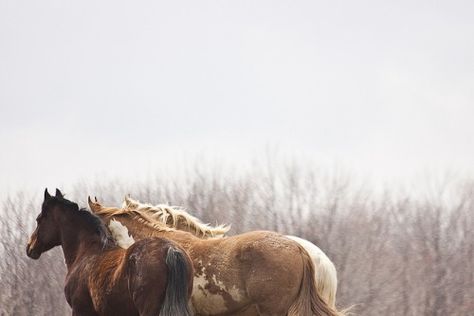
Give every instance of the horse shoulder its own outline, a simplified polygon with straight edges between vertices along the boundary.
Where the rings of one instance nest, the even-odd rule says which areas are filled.
[[[86,265],[82,264],[75,267],[67,274],[64,290],[66,300],[69,305],[74,311],[81,310],[86,310],[93,313],[95,309],[92,297],[88,287],[88,279],[87,274],[84,270]]]

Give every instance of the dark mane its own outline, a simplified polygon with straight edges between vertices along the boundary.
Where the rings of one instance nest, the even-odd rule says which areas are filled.
[[[94,233],[98,235],[102,244],[103,248],[109,245],[115,245],[115,242],[111,236],[108,230],[100,218],[85,208],[79,208],[76,203],[66,199],[63,197],[52,197],[49,201],[43,204],[43,212],[44,210],[45,204],[51,202],[60,204],[69,209],[74,216],[78,217],[90,227]]]
[[[104,247],[110,242],[113,242],[108,230],[100,218],[85,208],[82,208],[75,212],[77,216],[78,216],[82,219],[89,225],[93,228],[94,232],[98,234]]]

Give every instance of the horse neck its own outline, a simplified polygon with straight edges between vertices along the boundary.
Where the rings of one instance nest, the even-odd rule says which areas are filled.
[[[59,223],[61,239],[61,245],[68,270],[76,263],[80,260],[94,253],[100,252],[103,248],[103,243],[99,235],[92,231],[90,227],[85,226],[81,219],[75,219],[71,220],[64,215],[59,219]],[[69,216],[74,216],[74,214],[69,214]]]
[[[121,222],[127,227],[131,236],[136,239],[140,239],[150,237],[160,237],[169,239],[185,245],[201,240],[189,232],[177,230],[161,230],[153,228],[143,223],[138,222],[130,218],[116,218]]]

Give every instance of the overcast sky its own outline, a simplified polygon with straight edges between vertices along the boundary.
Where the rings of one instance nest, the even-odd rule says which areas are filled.
[[[42,1],[0,0],[0,190],[10,193],[25,187],[35,190],[61,185],[99,175],[122,175],[127,178],[202,152],[214,159],[225,157],[238,163],[263,152],[266,145],[319,161],[334,161],[361,172],[387,178],[412,175],[418,171],[451,169],[464,173],[474,172],[474,1],[275,1],[61,1]]]

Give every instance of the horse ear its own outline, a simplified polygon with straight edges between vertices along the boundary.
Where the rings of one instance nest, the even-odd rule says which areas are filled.
[[[63,195],[60,190],[56,188],[56,190],[55,197],[59,198],[63,198]]]
[[[131,209],[132,209],[137,207],[137,202],[130,197],[130,195],[128,195],[124,197],[124,201],[123,206],[124,207]]]
[[[44,192],[44,200],[48,200],[52,197],[51,196],[49,193],[47,187]]]
[[[97,198],[95,198],[96,202],[92,201],[91,197],[89,195],[88,198],[88,202],[89,206],[93,212],[94,213],[98,212],[101,208],[101,205],[97,202]]]
[[[128,195],[127,194],[124,198],[124,202],[127,208],[128,207],[132,204],[131,203],[130,196]]]

